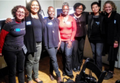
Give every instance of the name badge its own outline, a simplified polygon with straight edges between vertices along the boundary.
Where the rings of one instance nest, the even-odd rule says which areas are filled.
[[[26,23],[27,25],[31,25],[31,21],[27,21]]]
[[[53,23],[51,22],[49,22],[48,25],[53,25]]]
[[[116,20],[114,20],[114,24],[116,24]]]
[[[66,24],[70,24],[70,22],[66,22]]]
[[[99,23],[101,22],[96,22],[97,25],[101,24]]]

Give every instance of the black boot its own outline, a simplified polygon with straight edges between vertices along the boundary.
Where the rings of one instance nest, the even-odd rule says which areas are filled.
[[[109,80],[107,79],[113,78],[113,73],[111,72],[107,72],[107,74],[104,78],[104,80]]]

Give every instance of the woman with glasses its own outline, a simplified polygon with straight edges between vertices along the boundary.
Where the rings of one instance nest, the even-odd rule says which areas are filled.
[[[24,68],[25,56],[23,52],[22,48],[24,45],[24,36],[26,32],[25,29],[25,16],[26,18],[29,14],[28,10],[23,6],[19,5],[20,6],[15,6],[12,10],[12,14],[14,18],[12,22],[10,23],[5,24],[1,31],[0,36],[0,56],[4,55],[4,58],[8,67],[9,75],[9,83],[16,83],[16,70],[17,68],[18,79],[19,83],[24,83]]]

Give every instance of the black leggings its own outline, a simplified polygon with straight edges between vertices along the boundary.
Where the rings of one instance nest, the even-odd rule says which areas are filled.
[[[109,71],[113,71],[114,72],[115,61],[109,61]]]
[[[15,77],[16,75],[16,67],[17,69],[19,83],[24,83],[24,65],[25,57],[22,50],[18,51],[8,51],[4,50],[3,52],[4,58],[8,67],[9,71],[9,83],[16,83]]]

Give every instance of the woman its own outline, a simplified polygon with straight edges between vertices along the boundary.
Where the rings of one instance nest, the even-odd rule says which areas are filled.
[[[80,68],[82,64],[83,58],[83,52],[85,40],[86,32],[86,25],[88,14],[89,13],[83,11],[86,9],[86,8],[84,4],[80,3],[77,3],[73,6],[74,8],[75,13],[70,15],[75,18],[77,26],[77,29],[75,37],[75,41],[73,43],[73,50],[72,61],[72,65],[73,71],[76,71],[74,72],[79,71],[80,71]]]
[[[43,18],[42,17],[39,13],[41,9],[40,5],[38,1],[39,0],[31,0],[27,6],[27,8],[30,13],[28,17],[26,19],[25,17],[26,33],[24,39],[25,44],[27,48],[27,52],[28,50],[26,57],[27,58],[26,65],[26,71],[28,83],[33,83],[32,78],[32,70],[34,74],[34,76],[33,76],[35,81],[38,83],[43,83],[38,77],[39,62],[41,54],[42,46],[42,38],[43,34],[44,26]],[[11,22],[11,20],[9,17],[6,21],[6,23],[9,22]]]
[[[108,49],[108,54],[109,68],[109,72],[108,70],[107,74],[104,79],[107,80],[111,78],[113,78],[113,74],[114,70],[115,61],[117,61],[118,46],[119,42],[119,35],[120,31],[119,33],[120,25],[120,16],[116,11],[116,7],[114,3],[115,2],[109,1],[107,1],[104,3],[103,10],[105,14],[105,17],[103,21],[104,25],[104,27],[106,35],[106,42],[105,46],[106,45]]]
[[[93,59],[95,60],[95,64],[99,67],[100,70],[102,70],[102,58],[103,44],[103,28],[102,30],[103,26],[102,28],[103,17],[99,12],[100,9],[99,4],[98,2],[94,2],[91,4],[91,8],[93,13],[91,13],[88,17],[88,36],[91,46],[93,54]]]
[[[60,36],[59,31],[59,20],[58,19],[53,16],[55,16],[55,12],[53,7],[51,6],[49,7],[48,8],[48,12],[47,12],[49,17],[45,19],[44,20],[45,25],[44,40],[45,47],[50,57],[50,76],[51,80],[54,80],[53,74],[53,70],[54,70],[57,76],[57,83],[60,83],[61,82],[61,78],[58,65],[57,60],[56,53],[57,55],[57,50],[59,49],[61,41],[60,42],[60,38],[59,34]]]
[[[33,83],[32,78],[32,72],[33,70],[33,74],[34,80],[38,83],[44,83],[38,78],[39,62],[41,54],[42,46],[42,39],[44,26],[43,19],[41,15],[39,13],[41,9],[39,2],[36,0],[31,0],[31,1],[28,6],[29,7],[27,7],[30,13],[30,14],[26,19],[26,34],[24,38],[25,40],[25,44],[28,50],[27,57],[26,66],[26,70],[28,83]]]
[[[17,69],[19,83],[24,83],[24,66],[25,58],[22,48],[24,45],[24,36],[26,31],[25,30],[25,20],[24,22],[25,16],[26,18],[29,14],[28,10],[23,6],[19,5],[20,6],[15,6],[12,10],[12,14],[14,18],[12,22],[4,25],[4,27],[2,29],[0,36],[0,55],[1,57],[3,53],[4,57],[4,58],[8,67],[9,73],[9,83],[16,83],[16,78],[15,80],[16,76],[15,78],[16,74],[16,67]]]
[[[76,32],[76,24],[75,20],[72,16],[68,15],[69,11],[69,7],[68,3],[64,3],[62,7],[62,12],[63,12],[58,18],[60,22],[59,25],[60,34],[61,38],[61,44],[60,48],[63,56],[63,75],[66,75],[70,77],[71,78],[73,78],[74,77],[72,71],[72,51],[73,47],[72,43],[73,43]]]

